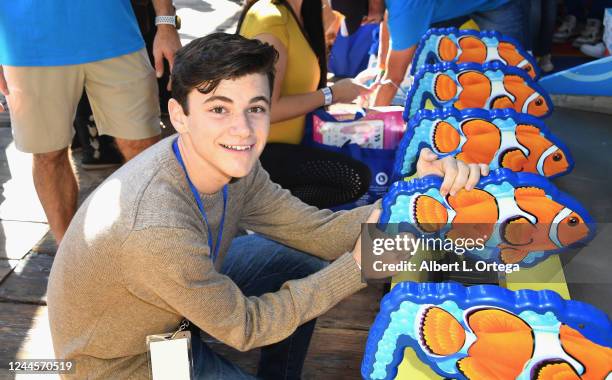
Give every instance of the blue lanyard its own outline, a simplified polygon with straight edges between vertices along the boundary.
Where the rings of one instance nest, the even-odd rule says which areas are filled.
[[[189,186],[208,229],[208,243],[213,264],[217,258],[222,238],[225,214],[226,213],[226,209],[228,193],[228,188],[227,183],[223,188],[223,212],[221,218],[218,235],[217,236],[216,243],[213,251],[212,238],[212,233],[202,201],[198,191],[193,184],[189,177],[178,146],[178,138],[173,141],[173,151],[179,163],[183,169]]]

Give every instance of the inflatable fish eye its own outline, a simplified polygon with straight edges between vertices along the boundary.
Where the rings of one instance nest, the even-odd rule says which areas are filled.
[[[450,28],[430,28],[421,39],[415,51],[410,74],[414,76],[417,71],[425,65],[445,62],[468,63],[475,63],[482,64],[493,61],[499,61],[506,65],[518,67],[525,71],[532,79],[537,80],[540,75],[537,63],[534,57],[524,49],[518,41],[495,31],[459,30],[451,26]]]
[[[571,212],[567,217],[560,222],[556,228],[559,244],[563,246],[568,246],[580,241],[589,235],[589,225],[581,218],[579,214],[575,212]]]
[[[523,106],[521,111],[530,114],[534,116],[543,117],[549,114],[549,109],[544,98],[540,96],[536,98],[531,102],[526,102]]]
[[[463,110],[477,108],[488,110],[495,109],[509,109],[539,117],[546,117],[551,114],[553,106],[548,94],[523,69],[505,65],[496,60],[485,64],[467,63],[456,64],[447,62],[431,65],[424,65],[415,76],[412,85],[407,93],[403,118],[408,122],[421,109],[434,109],[453,108],[457,110]]]
[[[515,173],[506,169],[497,169],[481,179],[472,191],[462,190],[453,195],[442,197],[439,190],[442,184],[442,178],[434,176],[395,182],[382,200],[382,211],[379,227],[389,233],[409,232],[421,237],[438,239],[442,241],[460,239],[484,239],[483,245],[461,253],[473,259],[490,263],[516,264],[522,267],[532,267],[554,254],[559,254],[570,248],[586,243],[594,236],[595,226],[587,211],[574,199],[558,190],[552,183],[540,175],[528,173]]]
[[[421,110],[411,119],[397,150],[393,179],[399,180],[415,173],[420,150],[426,146],[440,156],[450,155],[467,163],[488,163],[490,170],[505,168],[518,172],[531,172],[553,178],[569,173],[573,168],[574,163],[570,152],[563,142],[553,135],[540,119],[524,114],[520,114],[510,109],[482,110],[472,109],[459,111],[451,109],[443,110]]]
[[[467,380],[495,379],[551,379],[564,374],[575,374],[571,378],[605,379],[612,370],[612,323],[604,312],[587,303],[563,299],[555,292],[548,290],[524,290],[512,291],[493,285],[481,285],[466,287],[456,283],[422,283],[405,282],[397,284],[382,300],[380,310],[369,332],[361,368],[363,379],[395,379],[399,365],[404,358],[405,348],[412,347],[420,360],[442,377]]]

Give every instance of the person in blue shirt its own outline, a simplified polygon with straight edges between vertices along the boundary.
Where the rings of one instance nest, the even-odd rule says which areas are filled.
[[[513,37],[521,43],[525,42],[526,19],[522,0],[385,0],[387,11],[386,22],[381,32],[381,48],[379,52],[379,67],[384,70],[380,86],[375,96],[375,106],[389,105],[396,93],[398,86],[402,81],[410,64],[419,41],[432,24],[468,15],[474,20],[481,30],[488,29],[496,30],[503,34]],[[383,40],[390,37],[390,46]]]
[[[84,88],[87,92],[100,133],[113,136],[124,158],[128,160],[159,140],[160,130],[158,92],[156,78],[163,74],[165,58],[172,70],[175,52],[181,47],[176,27],[175,10],[170,0],[153,0],[156,16],[157,30],[153,47],[155,69],[151,66],[140,31],[129,0],[34,1],[0,1],[0,90],[6,97],[9,108],[13,135],[16,147],[22,151],[33,154],[33,180],[54,237],[59,245],[76,209],[78,190],[77,180],[70,161],[68,149],[74,133],[72,125],[76,109]]]

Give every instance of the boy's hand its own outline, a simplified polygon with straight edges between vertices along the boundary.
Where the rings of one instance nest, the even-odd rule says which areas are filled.
[[[473,189],[479,180],[481,175],[486,176],[489,172],[489,168],[487,164],[467,164],[450,156],[439,159],[437,155],[428,148],[423,148],[420,153],[419,159],[417,163],[417,173],[418,177],[434,174],[444,178],[440,190],[441,196],[446,196],[447,194],[454,195],[462,188],[469,190]]]
[[[360,233],[352,252],[353,257],[359,267],[361,267],[361,242],[362,238]],[[374,223],[378,223],[382,210],[377,208],[374,208],[365,223],[371,224]]]
[[[404,261],[410,260],[411,255],[415,253],[398,246],[388,247],[386,242],[383,256],[375,256],[373,249],[375,240],[395,240],[397,236],[388,234],[374,226],[369,226],[369,228],[364,229],[358,238],[352,253],[354,259],[362,270],[362,275],[366,280],[382,279],[394,276],[400,272],[397,265]],[[376,207],[371,213],[365,223],[374,225],[379,222],[382,211]],[[414,235],[410,233],[400,233],[400,240],[406,239],[410,240],[414,239]],[[387,269],[381,267],[377,269],[374,265],[374,260],[383,262],[387,265]],[[371,248],[372,252],[366,252],[365,257],[361,249],[365,247],[367,249]]]

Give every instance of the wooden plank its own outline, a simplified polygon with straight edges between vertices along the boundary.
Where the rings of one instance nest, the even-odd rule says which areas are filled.
[[[342,301],[337,305],[322,316],[318,318],[317,327],[334,328],[343,328],[368,331],[374,320],[378,312],[380,303],[383,293],[383,284],[371,284],[366,288]]]
[[[344,329],[325,328],[317,327],[314,332],[307,357],[304,365],[303,374],[303,379],[330,380],[356,379],[360,378],[360,367],[368,331]],[[255,373],[259,355],[259,350],[252,350],[248,352],[240,352],[222,344],[208,339],[207,343],[218,353],[250,373]]]
[[[600,113],[612,114],[612,97],[608,96],[582,96],[576,95],[552,94],[551,97],[555,107],[562,107],[575,109],[583,111],[590,111]]]
[[[317,328],[313,336],[304,368],[304,378],[309,379],[356,379],[361,378],[360,373],[360,367],[368,332],[366,331],[343,329]]]
[[[7,369],[9,361],[17,359],[45,359],[54,358],[51,336],[48,323],[47,307],[35,305],[0,302],[0,333],[2,344],[0,344],[0,368]]]
[[[0,223],[0,259],[22,259],[30,250],[45,234],[49,230],[46,224],[40,223],[13,221],[2,220]]]
[[[0,333],[3,343],[0,347],[0,368],[6,369],[8,361],[16,359],[37,358],[53,358],[51,338],[48,325],[47,308],[43,306],[0,302]],[[303,379],[315,379],[319,380],[336,379],[354,379],[359,378],[359,370],[367,336],[367,331],[316,327],[304,368]],[[235,363],[254,374],[259,356],[259,349],[244,353],[239,352],[219,343],[208,341],[214,350]],[[4,372],[0,370],[0,377]]]
[[[38,380],[36,379],[45,380],[59,380],[61,379],[59,375],[49,374],[16,374],[12,372],[7,369],[0,368],[0,380]]]
[[[10,274],[17,265],[19,262],[19,260],[12,260],[0,259],[0,285],[4,279]]]
[[[317,325],[311,342],[309,352],[304,367],[303,378],[320,380],[329,379],[353,379],[360,378],[360,367],[368,331],[376,316],[383,293],[383,284],[373,284],[341,302],[317,320]],[[204,339],[214,350],[250,373],[255,373],[259,357],[259,350],[254,350],[242,353],[208,337]]]
[[[36,243],[31,249],[31,253],[41,254],[45,254],[50,256],[54,256],[57,250],[57,244],[54,238],[52,233],[49,231],[45,236]]]
[[[47,283],[53,261],[53,257],[47,255],[29,254],[25,259],[21,260],[15,269],[5,280],[0,286],[0,301],[8,301],[32,303],[46,305],[46,297]]]

